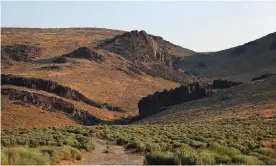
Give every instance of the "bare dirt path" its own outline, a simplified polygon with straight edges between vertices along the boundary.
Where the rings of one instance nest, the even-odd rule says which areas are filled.
[[[95,147],[95,148],[96,149],[91,152],[87,153],[83,155],[83,159],[78,163],[74,163],[76,164],[81,165],[143,165],[144,158],[145,157],[140,154],[130,152],[125,150],[124,147],[113,144],[106,141],[95,138],[93,139]]]

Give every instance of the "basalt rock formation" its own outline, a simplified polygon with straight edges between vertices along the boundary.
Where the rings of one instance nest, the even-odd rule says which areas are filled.
[[[52,66],[44,66],[38,69],[43,70],[61,70],[62,67],[60,66],[54,65],[50,65]]]
[[[193,51],[177,46],[165,40],[161,37],[150,35],[143,31],[131,31],[115,37],[111,39],[99,44],[98,48],[104,49],[118,54],[133,62],[137,68],[147,74],[156,77],[160,77],[172,81],[178,82],[184,84],[188,84],[194,82],[199,82],[200,78],[190,75],[185,74],[183,71],[178,69],[178,63],[180,60],[180,56],[184,56],[187,54],[192,54]],[[174,51],[177,50],[183,53],[180,55],[173,55],[178,51]]]
[[[1,74],[1,84],[3,85],[8,84],[18,86],[20,86],[37,90],[47,91],[45,92],[53,93],[59,96],[63,97],[77,101],[81,101],[95,107],[100,108],[107,109],[111,111],[115,111],[124,112],[124,110],[119,107],[115,107],[110,105],[106,103],[99,103],[92,100],[84,96],[84,95],[77,91],[65,86],[63,86],[54,81],[46,80],[35,78],[28,78],[17,76]]]
[[[157,92],[152,95],[148,95],[148,96],[141,99],[138,104],[139,112],[140,117],[144,117],[152,115],[161,111],[162,107],[170,106],[179,104],[185,102],[205,97],[211,94],[211,91],[209,86],[207,85],[203,85],[199,83],[194,83],[187,85],[183,85],[175,89],[172,89],[168,91],[166,90],[162,92]]]
[[[68,60],[64,57],[60,56],[62,57],[58,57],[52,60],[53,63],[67,63]]]
[[[214,89],[222,89],[229,88],[233,86],[236,86],[242,84],[242,82],[237,82],[226,80],[214,80],[212,86],[210,86]]]
[[[259,80],[272,76],[276,76],[276,73],[267,73],[260,76],[261,77],[256,77],[252,78],[251,82],[252,81]]]
[[[35,59],[41,56],[42,52],[42,49],[39,47],[35,45],[30,45],[17,44],[13,45],[1,46],[1,59],[4,60],[9,61],[26,62],[30,62]]]
[[[73,117],[75,117],[81,122],[85,125],[92,125],[101,123],[103,121],[90,114],[89,112],[82,110],[78,110],[78,109],[74,107],[74,105],[68,102],[58,98],[54,97],[47,96],[40,94],[28,92],[26,91],[9,88],[3,88],[1,91],[2,95],[8,95],[10,100],[19,100],[29,104],[32,105],[41,107],[43,110],[48,111],[54,111],[59,110],[64,112],[67,113]]]
[[[162,38],[150,35],[149,35],[144,31],[131,31],[114,37],[113,39],[106,41],[98,46],[101,48],[103,48],[109,51],[117,53],[131,60],[136,62],[153,63],[161,63],[166,65],[167,66],[171,67],[172,65],[172,59],[171,57],[168,53],[165,48],[159,45],[158,41],[162,40]]]
[[[93,51],[90,49],[86,47],[82,47],[80,48],[79,48],[68,54],[63,55],[63,57],[76,58],[80,58],[87,59],[87,60],[100,62],[104,61],[104,56],[97,53],[98,52]]]

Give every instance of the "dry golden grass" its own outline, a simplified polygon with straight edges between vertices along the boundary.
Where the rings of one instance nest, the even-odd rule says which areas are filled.
[[[18,103],[19,102],[14,101],[10,101],[6,96],[2,96],[1,115],[1,129],[14,128],[20,127],[21,128],[42,128],[50,126],[63,126],[72,125],[76,126],[81,125],[76,122],[76,121],[71,119],[67,117],[67,115],[61,112],[51,112],[43,111],[39,108],[31,106],[23,106]]]
[[[103,29],[93,29],[89,28],[69,29],[15,29],[3,28],[1,36],[2,45],[26,44],[31,45],[36,45],[42,48],[42,53],[41,57],[31,63],[17,63],[7,67],[2,64],[2,73],[7,74],[20,75],[26,77],[40,78],[55,81],[61,84],[72,88],[80,92],[89,98],[95,101],[109,104],[120,107],[128,111],[128,113],[124,113],[112,112],[90,106],[84,103],[68,100],[72,103],[79,109],[87,110],[95,116],[104,120],[112,120],[122,118],[120,117],[134,116],[138,114],[137,108],[137,104],[141,97],[159,90],[174,88],[180,84],[172,82],[160,78],[156,78],[146,75],[138,75],[127,70],[127,66],[132,66],[130,62],[122,57],[104,50],[97,50],[100,54],[104,55],[105,59],[103,63],[92,62],[84,59],[70,59],[68,63],[64,64],[56,64],[63,68],[59,71],[43,70],[39,69],[44,66],[53,65],[52,60],[54,58],[70,52],[80,47],[88,47],[93,49],[101,40],[108,39],[123,33],[122,31]],[[26,113],[30,107],[19,106],[12,104],[10,107],[15,107],[14,111],[9,111],[11,108],[5,104],[5,102],[11,102],[5,100],[4,103],[6,107],[2,107],[3,112],[2,119],[5,119],[3,125],[7,127],[17,123],[11,119],[21,115],[19,109]],[[32,118],[24,116],[20,119],[16,118],[18,122],[25,124]],[[42,93],[45,95],[52,95],[48,93],[34,91],[37,93]],[[42,110],[33,108],[31,111],[37,110],[38,114]],[[125,72],[118,70],[118,68],[127,71]],[[31,121],[28,127],[32,126]],[[24,90],[32,91],[25,88]]]
[[[80,47],[86,46],[92,48],[101,40],[111,38],[116,35],[123,33],[122,31],[118,31],[102,29],[19,29],[3,29],[2,36],[2,41],[3,45],[26,43],[39,44],[43,49],[42,60],[38,60],[33,63],[18,63],[9,68],[2,68],[2,73],[47,79],[55,81],[61,84],[72,88],[79,91],[88,97],[99,102],[104,102],[121,107],[126,110],[136,112],[131,114],[137,114],[137,109],[137,104],[141,97],[159,90],[174,88],[180,84],[172,82],[160,78],[156,78],[146,75],[139,75],[135,74],[132,76],[116,69],[119,68],[127,70],[125,66],[131,66],[130,62],[118,55],[102,50],[97,51],[105,56],[105,60],[103,63],[91,62],[87,60],[79,59],[70,60],[70,62],[66,64],[59,64],[62,68],[61,71],[53,71],[39,70],[39,68],[47,65],[51,65],[51,58],[70,52]]]
[[[2,28],[1,31],[2,31],[1,38],[2,45],[25,44],[37,45],[43,48],[43,57],[46,58],[58,56],[62,54],[70,52],[78,48],[83,46],[92,47],[96,46],[97,42],[104,39],[111,38],[115,36],[123,33],[123,31],[112,30],[108,29],[86,28],[71,28],[63,29],[65,28],[53,29],[48,29],[26,28]]]

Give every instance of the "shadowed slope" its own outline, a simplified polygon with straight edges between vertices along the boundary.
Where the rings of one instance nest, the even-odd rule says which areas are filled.
[[[276,32],[275,32],[261,38],[244,44],[239,46],[216,52],[207,54],[200,54],[198,53],[191,56],[184,57],[184,60],[179,64],[180,68],[189,73],[192,73],[201,76],[215,78],[223,78],[236,81],[248,81],[254,77],[265,73],[272,72],[276,72],[276,50],[274,44],[276,41]]]
[[[247,82],[237,86],[226,89],[220,90],[215,93],[209,97],[191,101],[187,102],[174,106],[165,108],[162,112],[156,114],[146,118],[135,123],[137,123],[180,123],[188,122],[209,121],[214,121],[220,119],[243,118],[254,116],[272,117],[276,115],[276,86],[275,88],[276,80],[276,76],[272,76],[265,79],[254,81]]]

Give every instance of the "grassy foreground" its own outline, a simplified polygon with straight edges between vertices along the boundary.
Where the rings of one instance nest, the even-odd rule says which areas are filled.
[[[48,127],[50,128],[38,129],[35,128],[31,129],[10,129],[2,133],[1,142],[2,149],[1,152],[1,164],[17,165],[21,165],[25,164],[30,165],[57,164],[63,160],[81,160],[81,151],[91,151],[94,149],[94,145],[92,144],[91,133],[83,133],[76,127],[56,128],[58,127]]]
[[[85,127],[75,127],[71,126],[65,127],[51,127],[44,129],[11,129],[3,132],[1,140],[2,150],[1,163],[16,164],[16,162],[21,164],[26,163],[25,158],[32,160],[27,164],[37,164],[58,163],[58,161],[70,158],[77,159],[82,159],[78,150],[93,150],[93,144],[91,144],[91,137],[97,137],[113,141],[120,145],[124,145],[126,149],[134,149],[145,154],[145,163],[148,164],[247,164],[276,164],[276,117],[264,118],[260,117],[245,119],[236,119],[214,122],[191,123],[185,124],[140,125],[109,125]],[[13,162],[14,153],[22,159]],[[36,156],[35,159],[42,159],[33,163],[32,157],[27,156]],[[59,151],[67,151],[66,155],[59,154]],[[26,147],[23,150],[22,146]]]

